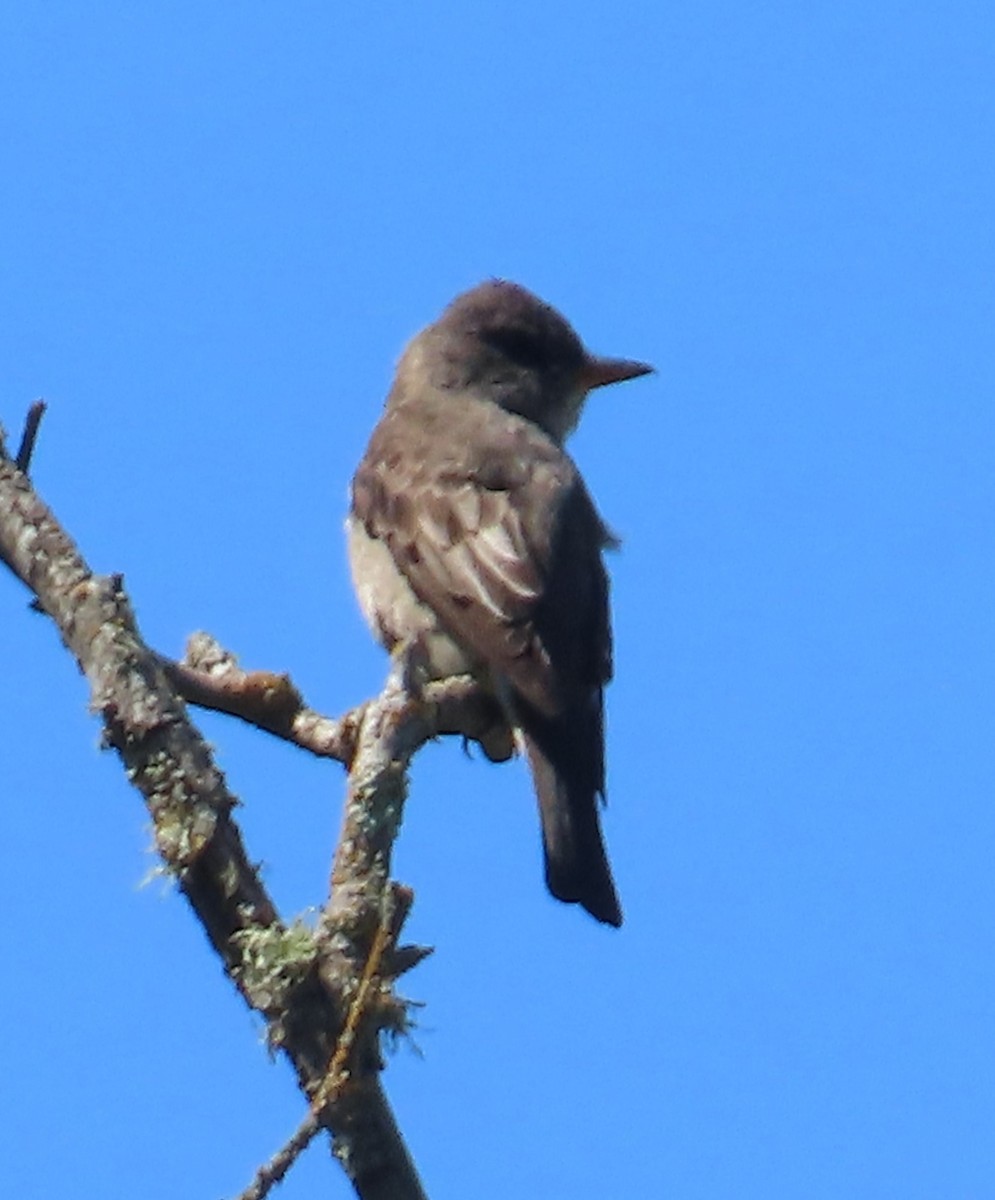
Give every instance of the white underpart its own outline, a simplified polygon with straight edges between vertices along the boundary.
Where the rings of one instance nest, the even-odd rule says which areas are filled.
[[[361,610],[374,636],[390,651],[398,644],[416,640],[427,657],[433,678],[443,678],[473,672],[473,659],[441,629],[435,613],[419,600],[397,567],[389,550],[383,542],[369,537],[361,523],[350,516],[346,523],[349,557],[354,586]]]

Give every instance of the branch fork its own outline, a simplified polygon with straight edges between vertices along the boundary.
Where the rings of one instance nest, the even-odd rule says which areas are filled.
[[[0,432],[0,560],[31,590],[34,606],[48,614],[89,683],[92,707],[103,723],[103,743],[114,750],[152,817],[158,852],[202,925],[236,988],[267,1023],[268,1037],[291,1060],[308,1103],[308,1116],[284,1148],[261,1169],[241,1200],[261,1200],[320,1129],[330,1132],[334,1151],[362,1200],[425,1200],[424,1192],[381,1085],[380,1034],[405,1032],[409,1005],[394,992],[394,981],[432,952],[426,947],[398,944],[414,895],[390,878],[392,847],[401,824],[410,759],[425,742],[443,732],[482,742],[488,757],[508,756],[493,734],[501,719],[495,704],[468,678],[424,685],[414,697],[396,664],[380,695],[335,719],[313,710],[286,674],[242,670],[234,656],[205,634],[194,634],[180,663],[152,651],[142,639],[121,577],[95,575],[28,477],[45,403],[31,405],[17,455],[8,455]],[[334,854],[328,895],[315,929],[282,919],[247,854],[233,814],[238,804],[187,710],[188,704],[224,712],[310,752],[345,764],[348,775],[341,833]]]

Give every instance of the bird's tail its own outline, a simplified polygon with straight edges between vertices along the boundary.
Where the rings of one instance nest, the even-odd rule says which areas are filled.
[[[530,767],[540,811],[547,887],[554,896],[567,903],[579,903],[598,920],[617,927],[622,924],[622,914],[604,845],[599,816],[599,806],[604,786],[603,735],[600,710],[567,712],[549,718],[519,700],[519,736]]]

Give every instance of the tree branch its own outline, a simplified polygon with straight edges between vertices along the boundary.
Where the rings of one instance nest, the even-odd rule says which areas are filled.
[[[226,713],[320,757],[329,757],[350,765],[367,705],[362,705],[335,720],[310,709],[288,675],[265,671],[244,671],[233,653],[220,646],[210,635],[200,631],[189,638],[184,658],[180,663],[161,655],[158,660],[174,688],[184,700],[199,707]],[[431,720],[426,719],[424,737],[457,734],[480,744],[491,761],[504,761],[511,756],[511,743],[502,740],[507,728],[499,704],[469,676],[428,683],[422,688],[419,697],[431,714]]]
[[[143,643],[120,576],[96,576],[0,441],[0,557],[34,594],[89,682],[92,708],[103,721],[105,746],[115,749],[153,819],[156,846],[246,1002],[267,1020],[270,1042],[289,1056],[311,1108],[311,1121],[331,1131],[335,1153],[362,1200],[425,1200],[421,1186],[380,1083],[379,1032],[404,1032],[407,1008],[393,991],[393,980],[429,951],[396,945],[412,894],[389,880],[390,851],[399,826],[406,786],[405,771],[411,755],[443,726],[475,727],[473,688],[437,689],[436,699],[410,697],[396,671],[381,696],[335,723],[308,711],[287,678],[266,673],[245,676],[238,688],[234,660],[212,666],[168,663]],[[232,812],[237,803],[176,691],[199,703],[227,711],[308,749],[351,763],[342,837],[336,852],[330,896],[316,934],[299,924],[283,922],[248,858]],[[27,466],[35,434],[26,431],[20,456]]]

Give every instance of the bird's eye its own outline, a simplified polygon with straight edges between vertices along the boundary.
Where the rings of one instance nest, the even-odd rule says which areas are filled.
[[[546,358],[538,339],[532,332],[517,327],[504,327],[485,331],[482,338],[505,356],[520,365],[531,368],[542,366]]]

